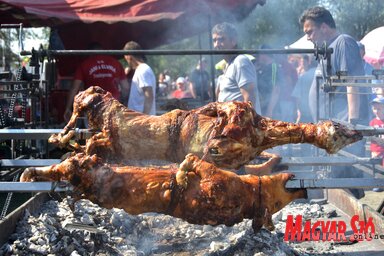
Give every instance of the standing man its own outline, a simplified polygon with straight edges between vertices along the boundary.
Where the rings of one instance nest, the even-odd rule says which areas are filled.
[[[201,58],[198,62],[198,63],[195,69],[191,72],[190,79],[190,91],[192,95],[193,98],[199,98],[203,100],[208,100],[210,97],[211,88],[210,83],[210,78],[209,74],[206,70],[207,62],[205,58]]]
[[[299,75],[298,80],[291,95],[295,98],[297,116],[296,123],[303,122],[314,122],[313,118],[310,111],[308,97],[311,84],[315,75],[316,67],[316,63],[310,59],[308,55],[304,55],[302,58],[303,65],[302,66],[302,70],[303,74]]]
[[[323,7],[318,6],[305,10],[300,19],[304,32],[309,40],[318,45],[323,45],[324,41],[329,48],[333,48],[333,52],[330,59],[332,67],[332,74],[322,74],[323,68],[325,69],[328,60],[324,60],[325,63],[320,63],[315,73],[323,75],[336,75],[336,72],[341,71],[346,72],[348,76],[360,76],[364,75],[364,71],[363,64],[358,45],[355,39],[348,35],[338,33],[334,20],[330,12]],[[358,87],[349,86],[345,87],[340,86],[330,95],[329,108],[332,112],[328,116],[321,112],[324,108],[320,106],[320,112],[319,113],[321,118],[334,118],[352,123],[359,123],[367,125],[369,120],[367,94],[359,95],[360,91]],[[360,178],[363,175],[359,172],[351,171],[351,168],[342,166],[332,166],[329,176],[332,178],[349,177],[347,178],[356,177]],[[309,105],[312,115],[316,117],[317,98],[316,77],[312,83],[309,93]],[[363,140],[346,149],[351,153],[357,156],[365,156],[365,144]],[[360,189],[350,189],[351,193],[358,199],[364,196],[364,190]],[[320,90],[319,95],[319,101],[323,104],[327,103],[325,96],[326,93]]]
[[[336,72],[341,71],[347,72],[347,76],[359,76],[364,75],[364,71],[358,45],[355,39],[348,35],[339,33],[336,29],[335,22],[330,12],[326,9],[322,7],[313,7],[305,11],[300,18],[300,22],[303,27],[304,32],[309,40],[318,45],[323,45],[324,41],[330,48],[334,48],[331,56],[332,74],[327,75],[336,75]],[[348,86],[346,87],[338,87],[335,94],[331,95],[330,108],[332,111],[328,117],[322,112],[324,108],[320,108],[320,118],[334,118],[355,123],[368,124],[368,101],[366,95],[359,95],[359,88]],[[316,98],[317,94],[316,85],[316,79],[313,80],[309,95],[309,102],[312,115],[316,118],[317,105]],[[325,93],[320,90],[320,103],[325,103]],[[326,63],[320,63],[316,72],[322,72],[323,68]]]
[[[132,79],[129,99],[128,102],[128,108],[146,114],[152,115],[156,115],[156,104],[155,100],[156,90],[156,78],[154,73],[149,65],[145,63],[146,59],[145,55],[125,55],[124,57],[130,67],[135,70],[135,72]],[[142,50],[142,48],[137,42],[131,41],[124,46],[124,50]]]
[[[261,114],[260,104],[257,85],[257,78],[255,66],[249,58],[245,55],[225,55],[224,58],[227,63],[220,81],[220,87],[218,97],[218,102],[237,101],[241,101],[246,102],[251,101],[257,113]],[[236,49],[238,48],[236,28],[231,24],[225,22],[220,24],[215,25],[212,30],[213,45],[215,49],[224,50]]]
[[[120,100],[128,93],[129,87],[123,67],[119,61],[112,56],[104,55],[91,55],[78,66],[75,73],[72,87],[69,93],[65,111],[64,114],[64,120],[69,122],[72,112],[72,108],[74,97],[80,89],[86,89],[91,86],[98,86],[111,93],[115,99]],[[102,50],[101,44],[93,42],[86,48],[89,50]]]
[[[257,79],[259,91],[260,96],[261,110],[264,116],[271,118],[277,118],[279,114],[278,108],[277,110],[280,91],[283,83],[282,71],[278,64],[275,60],[273,55],[265,54],[259,54],[256,59],[256,63]],[[272,49],[267,45],[262,45],[259,49]]]

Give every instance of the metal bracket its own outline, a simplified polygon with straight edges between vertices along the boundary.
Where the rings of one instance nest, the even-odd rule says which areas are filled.
[[[0,191],[5,192],[68,192],[72,191],[72,187],[69,183],[65,182],[0,182]]]
[[[334,178],[330,179],[297,179],[289,180],[286,184],[286,188],[296,188],[317,189],[324,189],[347,188],[384,188],[384,179],[364,178]]]

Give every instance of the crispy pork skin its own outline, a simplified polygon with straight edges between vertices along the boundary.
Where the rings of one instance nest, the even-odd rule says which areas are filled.
[[[138,214],[148,212],[153,212],[166,214],[183,219],[193,224],[226,225],[231,226],[245,219],[253,219],[253,228],[256,233],[263,225],[267,228],[273,229],[271,215],[281,209],[293,200],[306,197],[306,190],[299,190],[289,191],[285,189],[286,182],[294,176],[292,174],[284,173],[268,176],[244,175],[240,176],[232,172],[223,170],[189,153],[179,167],[175,166],[170,168],[154,167],[130,167],[114,166],[104,163],[96,155],[90,156],[83,153],[79,153],[67,159],[60,164],[44,167],[26,169],[21,177],[21,181],[54,181],[67,180],[74,186],[74,194],[76,199],[85,198],[105,208],[120,208],[131,214]]]
[[[61,147],[67,147],[75,133],[73,129],[79,116],[86,115],[91,129],[100,131],[87,141],[83,149],[77,144],[71,145],[80,152],[85,152],[89,155],[96,153],[110,162],[114,160],[119,161],[126,159],[140,160],[149,159],[157,159],[180,163],[188,153],[192,153],[222,168],[236,169],[247,163],[267,149],[280,145],[292,143],[309,143],[324,149],[329,153],[334,153],[345,146],[361,139],[362,135],[358,131],[348,129],[344,126],[334,122],[328,121],[317,124],[308,123],[296,124],[269,119],[258,115],[249,103],[240,102],[212,103],[192,111],[174,110],[160,116],[150,116],[130,110],[113,98],[111,94],[98,87],[91,87],[75,96],[73,116],[61,133],[51,136],[49,141]]]

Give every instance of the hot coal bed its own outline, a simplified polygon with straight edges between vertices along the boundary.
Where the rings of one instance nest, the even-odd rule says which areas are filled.
[[[15,232],[9,237],[9,241],[1,248],[0,255],[145,255],[320,255],[341,255],[345,252],[355,252],[368,245],[369,241],[352,242],[340,241],[285,241],[287,218],[294,216],[301,216],[303,220],[311,220],[313,224],[318,220],[331,220],[338,221],[347,219],[344,213],[331,204],[312,204],[303,201],[292,203],[272,217],[276,228],[273,232],[263,229],[255,234],[252,229],[250,220],[246,220],[231,227],[224,226],[194,225],[173,217],[153,213],[137,215],[131,215],[119,209],[107,209],[101,208],[87,200],[81,200],[75,203],[73,211],[70,209],[71,201],[70,197],[62,200],[50,200],[44,203],[38,212],[32,214],[27,211],[18,223]],[[346,233],[351,235],[351,230]]]

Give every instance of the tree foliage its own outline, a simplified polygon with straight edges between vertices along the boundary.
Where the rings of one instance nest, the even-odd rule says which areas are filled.
[[[293,0],[289,1],[279,0],[268,0],[265,6],[257,8],[251,13],[251,15],[240,24],[242,36],[245,48],[249,48],[256,47],[264,43],[270,44],[276,47],[282,47],[290,44],[295,41],[303,35],[302,29],[299,23],[299,18],[304,10],[310,7],[318,5],[323,6],[330,10],[336,22],[338,30],[343,33],[349,34],[359,40],[370,31],[377,27],[384,25],[384,1],[380,0],[343,0],[339,1],[325,0]]]
[[[156,74],[168,70],[172,78],[176,79],[180,76],[189,76],[191,72],[195,67],[197,63],[200,58],[206,58],[208,62],[211,62],[211,56],[194,55],[190,56],[183,54],[185,55],[178,55],[156,56],[149,56],[149,63],[153,68]],[[175,43],[159,47],[159,49],[166,50],[176,50],[174,49],[183,50],[210,49],[210,34],[208,31],[197,36],[194,36]],[[216,62],[217,57],[212,56],[212,62]]]
[[[262,44],[268,44],[277,48],[281,48],[291,43],[303,35],[303,34],[298,21],[301,14],[307,7],[316,5],[319,2],[315,0],[293,0],[289,1],[279,0],[267,0],[266,4],[262,7],[257,8],[243,21],[239,25],[239,32],[243,43],[243,47],[248,48],[257,48]]]
[[[5,67],[5,69],[11,68],[12,64],[19,65],[18,62],[21,61],[21,57],[13,51],[12,46],[11,48],[12,43],[18,45],[18,48],[20,48],[20,41],[23,46],[23,50],[29,50],[25,44],[25,40],[30,39],[37,39],[47,41],[43,47],[47,48],[48,44],[49,32],[49,28],[40,28],[38,33],[36,29],[30,28],[24,28],[21,30],[18,28],[5,28],[0,30],[0,40],[2,43],[0,49],[0,53],[2,57],[0,61],[1,67]]]
[[[337,25],[340,31],[344,32],[351,35],[357,39],[357,40],[361,40],[367,33],[376,28],[384,25],[384,1],[380,0],[345,0],[341,1],[332,1],[331,10],[334,16]]]

